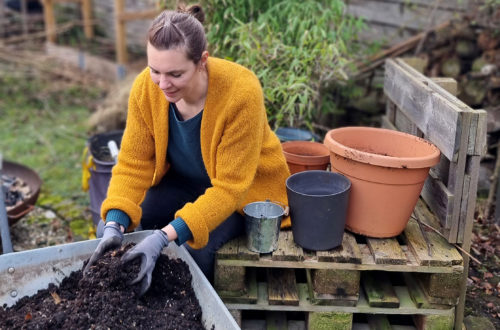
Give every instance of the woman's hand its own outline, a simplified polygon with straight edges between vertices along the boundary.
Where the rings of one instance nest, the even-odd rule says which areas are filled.
[[[121,229],[119,224],[115,222],[110,222],[104,226],[103,236],[102,236],[101,240],[86,266],[83,272],[84,276],[95,262],[104,255],[105,252],[109,250],[114,249],[121,246],[124,236]]]
[[[141,258],[140,270],[136,278],[129,283],[130,284],[141,282],[141,287],[139,295],[142,296],[150,287],[152,278],[152,274],[157,260],[163,248],[168,246],[169,242],[169,239],[166,233],[162,230],[155,230],[152,234],[148,236],[122,256],[122,262],[126,263],[137,258]]]

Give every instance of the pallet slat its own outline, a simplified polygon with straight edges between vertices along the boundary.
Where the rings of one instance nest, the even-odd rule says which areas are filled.
[[[277,250],[273,252],[272,257],[273,260],[286,261],[300,261],[304,259],[304,256],[302,248],[295,244],[293,238],[293,233],[290,231],[281,231],[279,235],[278,245]]]
[[[318,251],[316,253],[318,261],[323,262],[347,262],[357,264],[361,264],[361,253],[355,238],[352,234],[348,232],[344,232],[342,245],[339,247],[331,250],[325,251]]]
[[[400,302],[387,276],[387,274],[380,272],[370,274],[362,277],[362,284],[370,307],[378,307],[397,308],[400,306]]]
[[[299,304],[298,292],[297,291],[295,273],[293,269],[268,269],[267,271],[269,304],[274,305],[289,305],[298,306]]]
[[[403,265],[407,263],[407,259],[400,245],[395,238],[385,239],[367,238],[367,244],[370,250],[374,257],[376,264],[398,264]]]

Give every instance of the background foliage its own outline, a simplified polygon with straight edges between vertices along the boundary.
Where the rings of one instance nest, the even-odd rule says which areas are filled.
[[[346,14],[344,2],[337,0],[309,1],[293,0],[280,1],[274,0],[206,0],[204,4],[209,22],[207,30],[212,53],[216,56],[231,59],[253,70],[259,78],[263,86],[269,120],[275,126],[310,126],[322,113],[336,111],[330,92],[333,83],[347,80],[346,69],[358,52],[357,34],[363,27],[362,21]]]

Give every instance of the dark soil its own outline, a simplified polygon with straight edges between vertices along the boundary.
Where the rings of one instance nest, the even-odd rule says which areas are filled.
[[[32,297],[24,297],[15,305],[9,308],[0,308],[0,329],[152,329],[156,328],[167,329],[204,329],[201,320],[201,309],[191,285],[192,278],[187,264],[179,259],[170,259],[162,254],[157,262],[149,291],[142,297],[138,297],[139,287],[126,285],[137,275],[140,265],[139,259],[125,265],[121,264],[120,258],[131,244],[116,251],[109,252],[92,267],[88,275],[83,279],[81,270],[74,272],[68,277],[64,279],[59,287],[51,284],[48,289],[41,290]]]

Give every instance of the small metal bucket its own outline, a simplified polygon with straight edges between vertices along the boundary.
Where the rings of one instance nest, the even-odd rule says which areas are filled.
[[[281,222],[283,217],[286,213],[283,207],[273,202],[267,201],[263,202],[255,202],[247,204],[244,208],[247,239],[247,246],[249,250],[261,253],[269,253],[276,250],[277,246]]]

